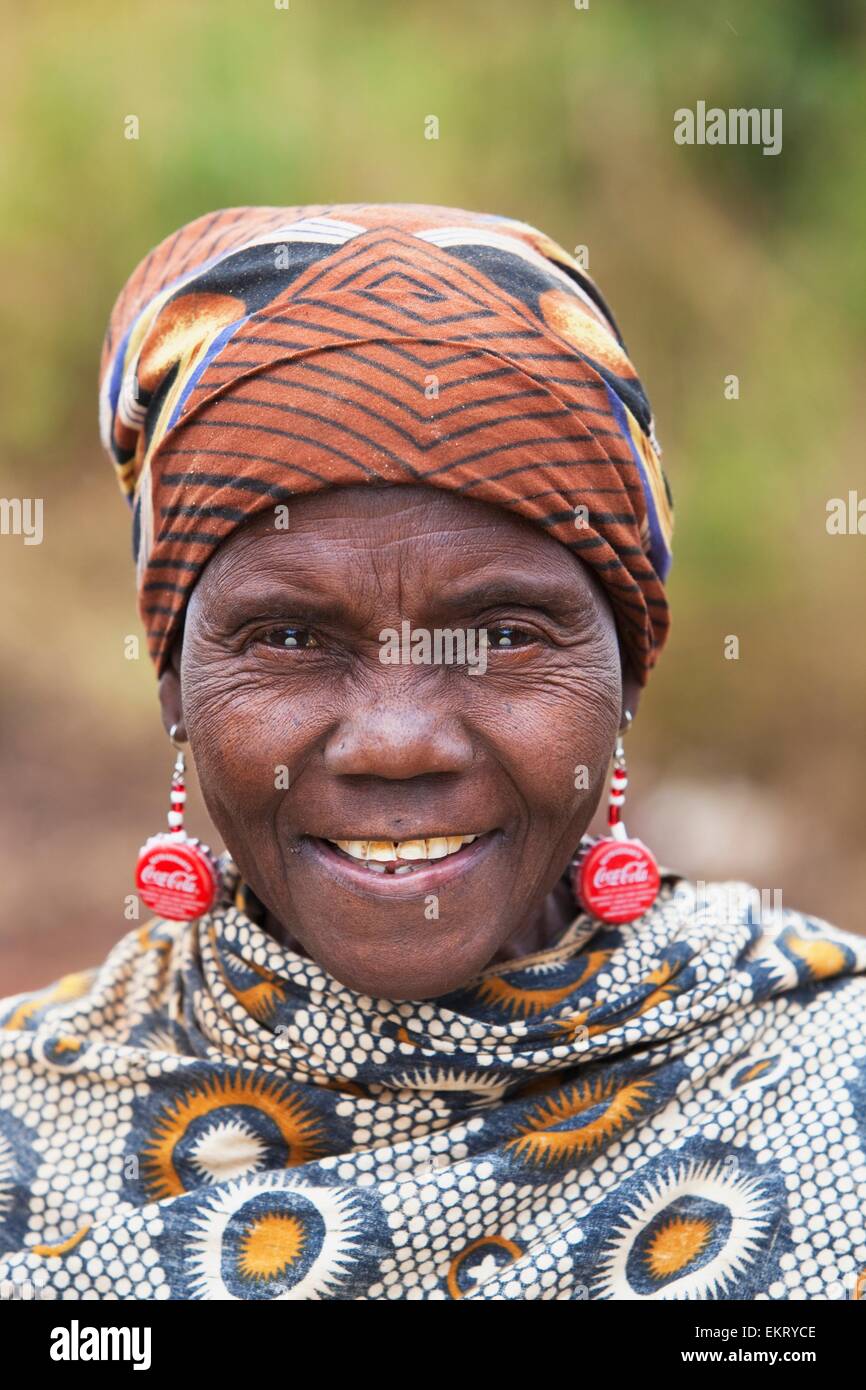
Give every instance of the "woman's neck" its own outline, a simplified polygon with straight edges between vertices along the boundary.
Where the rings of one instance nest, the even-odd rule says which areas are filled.
[[[563,875],[534,916],[504,941],[487,965],[493,965],[537,953],[553,945],[565,929],[574,919],[578,911],[567,877]]]

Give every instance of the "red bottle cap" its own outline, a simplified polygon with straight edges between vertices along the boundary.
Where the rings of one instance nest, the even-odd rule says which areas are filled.
[[[177,921],[190,921],[210,911],[216,901],[218,889],[217,871],[211,855],[199,842],[185,835],[160,834],[151,838],[140,850],[136,872],[136,888],[143,902],[160,916]]]
[[[573,875],[575,895],[590,914],[608,923],[619,924],[635,920],[655,902],[660,888],[660,875],[657,863],[651,851],[638,839],[602,838],[580,858]]]

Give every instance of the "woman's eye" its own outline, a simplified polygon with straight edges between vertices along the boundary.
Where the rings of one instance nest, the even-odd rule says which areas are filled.
[[[524,629],[510,625],[500,625],[487,628],[488,640],[488,646],[493,649],[505,649],[529,644],[537,640],[533,634]]]
[[[294,650],[315,648],[320,645],[309,629],[300,627],[287,626],[270,629],[266,632],[262,639],[266,645],[273,647]]]
[[[261,640],[267,645],[274,648],[292,650],[307,650],[319,648],[320,644],[310,629],[288,625],[270,629],[265,632]],[[537,640],[534,634],[515,625],[498,625],[486,628],[488,645],[492,649],[505,650],[530,644]]]

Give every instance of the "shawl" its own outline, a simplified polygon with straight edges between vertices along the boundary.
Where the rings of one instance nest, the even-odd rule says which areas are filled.
[[[197,578],[218,545],[249,518],[269,508],[282,529],[291,524],[291,499],[328,487],[413,484],[438,488],[510,510],[542,528],[593,569],[610,599],[624,649],[638,680],[644,684],[669,630],[665,581],[670,562],[672,507],[648,400],[608,306],[579,261],[538,229],[510,218],[420,204],[357,204],[332,206],[230,208],[197,218],[157,245],[131,274],[111,313],[100,365],[101,438],[132,508],[139,605],[152,659],[162,671]]]
[[[34,1286],[46,1298],[221,1300],[842,1299],[853,1295],[866,1262],[862,1195],[866,1165],[866,941],[778,905],[768,912],[745,883],[697,885],[666,872],[659,900],[639,921],[611,929],[579,912],[549,949],[490,968],[453,994],[422,1003],[360,997],[264,932],[239,892],[208,916],[184,925],[155,919],[124,936],[101,966],[0,1004],[0,1283]]]

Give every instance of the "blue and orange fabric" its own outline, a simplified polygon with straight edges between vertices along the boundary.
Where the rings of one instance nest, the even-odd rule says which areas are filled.
[[[357,204],[292,208],[244,207],[217,211],[186,224],[149,253],[128,279],[112,311],[100,365],[101,436],[132,506],[140,607],[154,661],[161,670],[182,623],[185,601],[216,546],[251,515],[326,486],[422,483],[507,508],[536,522],[593,569],[606,588],[633,671],[644,683],[669,630],[664,582],[670,565],[672,511],[649,403],[609,310],[591,279],[562,247],[526,222],[459,209],[413,204]]]
[[[227,902],[188,925],[155,920],[127,934],[101,967],[0,1004],[0,1286],[42,1297],[138,1300],[769,1300],[862,1298],[866,1275],[863,1187],[866,1182],[866,942],[810,917],[763,903],[745,884],[697,886],[669,874],[656,904],[639,921],[613,929],[580,913],[547,951],[490,968],[448,996],[420,1002],[361,997],[268,934],[226,863]]]

